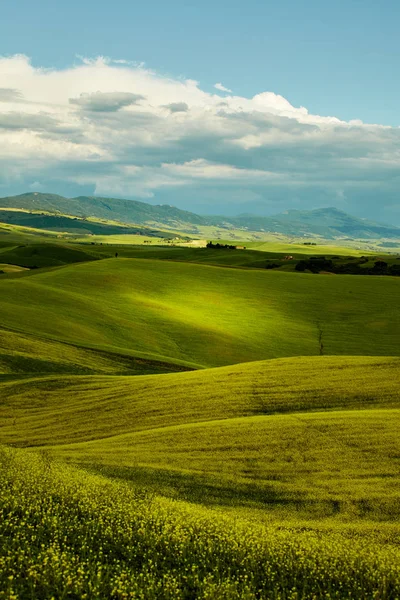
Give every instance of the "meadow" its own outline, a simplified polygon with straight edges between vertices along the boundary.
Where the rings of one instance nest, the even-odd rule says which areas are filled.
[[[0,466],[0,534],[2,553],[0,560],[0,597],[12,600],[23,598],[97,598],[186,599],[260,599],[293,600],[301,598],[396,598],[400,587],[400,556],[396,534],[389,530],[378,536],[367,528],[353,532],[314,531],[293,525],[286,527],[253,523],[246,519],[133,489],[130,485],[69,468],[44,457],[6,448],[2,450]]]
[[[0,263],[10,266],[0,279],[0,600],[105,598],[188,599],[391,599],[400,598],[400,440],[399,278],[301,273],[265,270],[265,259],[277,250],[269,247],[234,252],[187,247],[73,244],[56,238],[13,230],[0,238]]]
[[[400,515],[399,466],[400,446],[397,433],[400,425],[399,359],[346,357],[318,357],[274,360],[185,373],[142,376],[49,376],[5,381],[0,388],[2,441],[14,446],[46,449],[48,455],[132,481],[146,482],[146,487],[158,492],[204,503],[261,508],[268,506],[275,515],[291,513],[306,519],[333,516],[341,520],[361,515],[374,519],[396,518]]]
[[[28,275],[0,278],[0,308],[3,326],[16,331],[89,348],[193,367],[210,367],[263,359],[304,355],[397,355],[399,351],[400,322],[398,318],[398,279],[390,277],[372,277],[327,276],[226,268],[168,261],[125,259],[121,257],[69,265]]]

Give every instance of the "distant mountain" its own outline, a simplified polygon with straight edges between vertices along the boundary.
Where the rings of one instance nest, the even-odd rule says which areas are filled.
[[[18,208],[28,210],[42,210],[54,213],[59,213],[82,217],[93,217],[102,219],[119,221],[124,223],[143,224],[161,224],[173,227],[179,224],[202,225],[209,223],[207,219],[190,212],[184,211],[168,205],[161,205],[155,206],[147,203],[131,200],[85,196],[73,198],[67,198],[57,195],[34,192],[0,199],[0,207],[9,208]]]
[[[348,237],[353,239],[400,238],[400,228],[382,224],[352,216],[334,207],[318,209],[308,211],[290,210],[280,214],[269,217],[259,217],[252,215],[240,215],[229,220],[232,225],[239,227],[245,227],[251,230],[262,230],[296,236],[304,236],[317,235],[329,239]]]
[[[269,217],[264,217],[248,214],[243,214],[236,217],[212,216],[202,216],[167,205],[153,205],[139,201],[89,196],[82,196],[75,198],[67,198],[57,195],[34,192],[11,197],[0,198],[0,208],[17,208],[29,211],[46,211],[52,213],[119,221],[123,223],[150,226],[164,227],[196,231],[197,226],[215,225],[229,230],[235,228],[278,233],[294,236],[318,236],[328,239],[342,238],[363,239],[391,238],[400,239],[400,228],[382,224],[352,216],[334,207],[306,211],[292,210]]]

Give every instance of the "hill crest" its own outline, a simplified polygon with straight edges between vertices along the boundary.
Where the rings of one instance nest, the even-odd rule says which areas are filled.
[[[242,214],[236,217],[214,216],[203,216],[165,204],[154,205],[136,200],[90,196],[81,196],[73,198],[66,198],[57,194],[33,192],[15,196],[0,198],[0,208],[17,208],[29,211],[44,210],[51,213],[118,221],[129,224],[159,226],[196,232],[198,226],[219,226],[227,230],[237,228],[246,230],[270,232],[299,237],[319,236],[328,239],[342,238],[359,239],[380,239],[391,238],[400,239],[400,228],[379,223],[350,215],[335,207],[320,208],[312,210],[288,210],[276,215],[265,217],[249,214]]]

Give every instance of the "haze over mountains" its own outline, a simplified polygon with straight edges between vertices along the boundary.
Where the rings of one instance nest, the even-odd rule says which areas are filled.
[[[234,217],[216,216],[203,216],[168,205],[155,205],[133,200],[87,196],[68,198],[56,194],[32,192],[16,196],[0,198],[0,208],[20,209],[27,211],[45,211],[51,213],[118,221],[129,224],[159,226],[187,230],[194,230],[199,226],[218,226],[228,229],[248,229],[254,231],[274,232],[294,236],[316,235],[327,239],[342,238],[360,239],[365,238],[400,238],[400,228],[352,216],[334,207],[311,210],[291,210],[272,216],[265,217],[252,214],[242,214]]]

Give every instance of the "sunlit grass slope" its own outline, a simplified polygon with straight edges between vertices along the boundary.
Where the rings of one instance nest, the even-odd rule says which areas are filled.
[[[323,254],[330,255],[334,254],[344,256],[359,256],[371,253],[362,248],[355,248],[354,246],[357,242],[350,240],[347,247],[343,241],[343,245],[335,245],[335,243],[326,244],[318,240],[317,246],[307,245],[301,242],[288,244],[284,242],[275,242],[251,241],[246,243],[246,248],[264,252],[276,252],[280,253],[285,252],[294,255],[302,254],[309,255],[318,255]],[[311,239],[310,241],[317,242],[317,240]]]
[[[399,353],[400,321],[398,314],[399,279],[394,278],[333,276],[281,273],[243,270],[170,262],[114,258],[71,266],[17,278],[0,279],[0,312],[3,325],[14,329],[76,344],[127,353],[148,358],[208,367],[283,356],[330,354],[363,355],[395,355]]]
[[[137,493],[129,486],[53,463],[32,454],[4,449],[0,455],[0,595],[8,600],[19,598],[108,598],[118,600],[129,598],[169,600],[239,600],[292,600],[360,598],[395,599],[400,593],[400,558],[395,531],[383,531],[380,535],[367,530],[347,531],[345,536],[335,531],[316,532],[296,527],[259,526],[242,518],[225,516],[206,509],[144,493]]]
[[[164,373],[176,371],[186,370],[184,366],[152,360],[137,358],[129,355],[95,350],[47,339],[40,336],[30,335],[0,328],[0,377],[4,378],[20,375],[26,377],[33,374],[98,374],[98,373],[123,375]]]
[[[59,266],[72,263],[96,260],[89,252],[88,249],[54,243],[32,243],[30,244],[4,248],[0,253],[0,258],[1,262],[24,266],[30,268],[35,267],[39,268],[44,267]]]
[[[130,377],[86,376],[41,377],[3,382],[0,387],[1,442],[22,445],[53,445],[99,439],[117,435],[220,419],[338,409],[397,408],[400,397],[400,359],[381,357],[308,357],[247,363],[215,369],[194,371],[186,373]]]
[[[138,245],[134,246],[124,245],[116,246],[95,246],[91,248],[91,253],[96,256],[102,257],[107,254],[112,257],[117,251],[120,257],[131,258],[143,258],[154,260],[165,260],[224,266],[258,268],[265,268],[267,255],[265,252],[259,252],[255,250],[243,250],[215,249],[159,245]],[[78,247],[85,248],[83,244]]]
[[[147,258],[159,260],[170,260],[236,267],[259,268],[264,269],[268,259],[278,260],[288,255],[293,256],[293,259],[307,259],[312,255],[322,255],[331,256],[336,255],[354,257],[372,254],[368,252],[344,247],[322,246],[308,246],[299,244],[261,243],[252,243],[242,242],[246,249],[214,249],[202,247],[163,245],[111,245],[100,245],[90,246],[91,255],[101,257],[114,255],[116,251],[122,256],[128,258]],[[212,240],[224,244],[239,244],[231,240]],[[293,270],[295,262],[287,261],[287,267]],[[80,243],[79,248],[84,249],[85,245]],[[384,255],[386,261],[390,257]],[[112,243],[110,238],[108,243]]]
[[[21,446],[46,447],[54,455],[79,463],[105,469],[108,474],[124,477],[166,494],[173,493],[198,502],[273,508],[280,514],[293,510],[305,518],[331,515],[393,519],[400,515],[400,438],[400,360],[387,358],[316,357],[278,360],[179,374],[138,377],[86,377],[42,378],[2,383],[0,399],[1,442]]]
[[[158,429],[56,449],[59,455],[84,464],[107,465],[109,473],[150,484],[158,491],[174,490],[174,494],[205,504],[227,504],[231,506],[251,506],[274,510],[279,517],[295,512],[303,518],[315,518],[333,516],[346,519],[364,517],[380,520],[397,520],[400,516],[400,442],[398,433],[400,428],[400,409],[386,410],[371,409],[363,411],[334,411],[327,413],[304,413],[285,415],[246,417]]]

